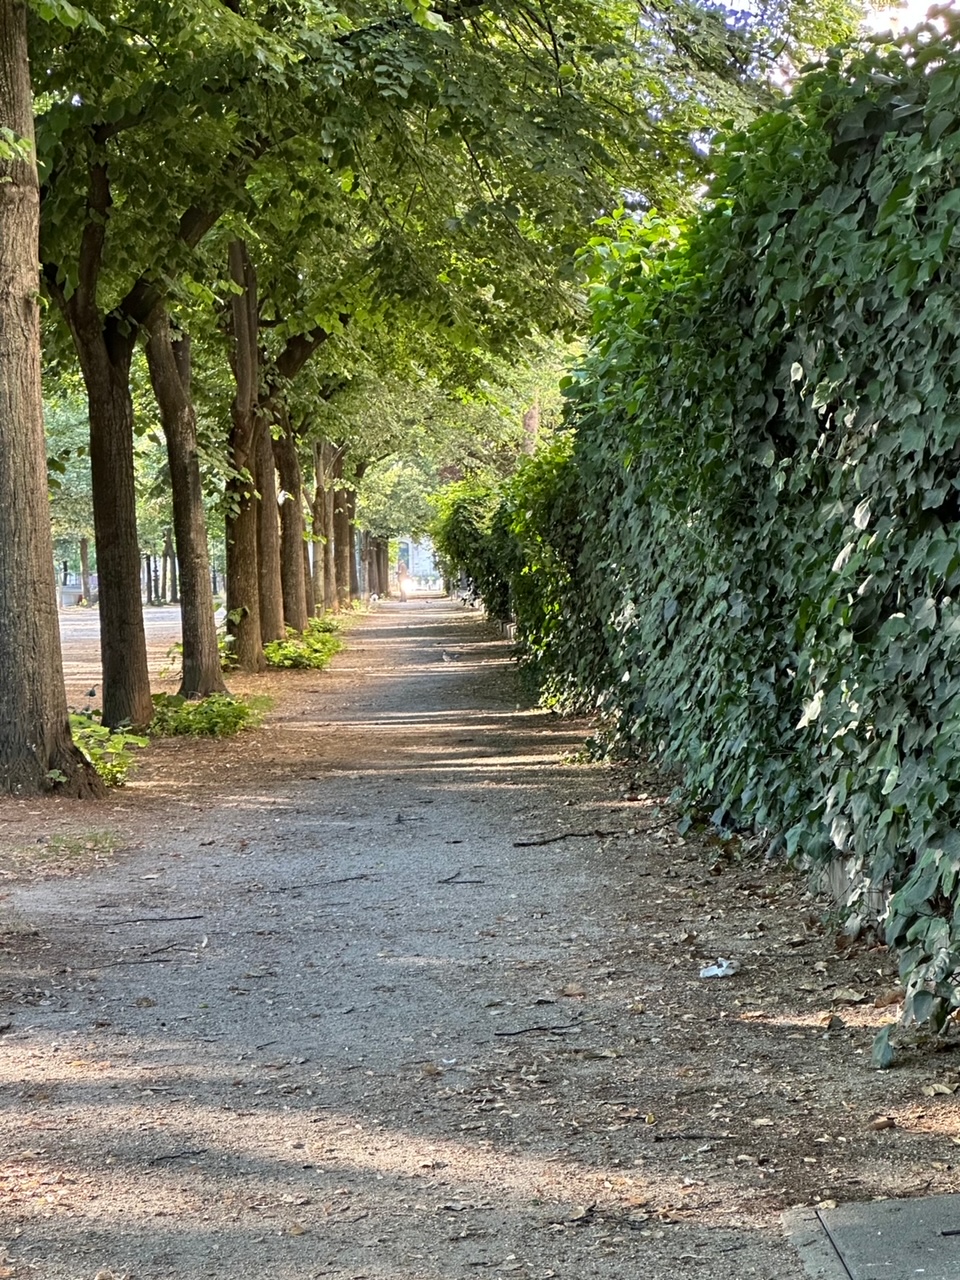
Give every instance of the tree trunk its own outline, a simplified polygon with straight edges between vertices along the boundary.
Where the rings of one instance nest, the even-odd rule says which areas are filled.
[[[87,390],[90,424],[90,457],[97,563],[103,693],[103,724],[113,727],[128,724],[138,729],[147,725],[153,716],[142,609],[134,463],[134,415],[129,383],[132,348],[125,339],[108,342],[97,315],[80,315],[68,304],[72,314],[71,325]]]
[[[259,495],[258,512],[258,581],[261,617],[261,633],[264,642],[284,639],[287,634],[284,624],[281,576],[280,532],[277,481],[270,428],[265,417],[260,414],[256,447],[256,478]]]
[[[314,490],[311,505],[312,565],[312,581],[315,606],[315,610],[324,607],[324,500],[325,494],[322,481],[323,472],[321,458],[321,445],[317,442],[313,442]]]
[[[83,535],[79,540],[79,555],[81,571],[81,593],[84,601],[88,606],[91,602],[91,587],[89,565],[89,539]]]
[[[144,558],[143,584],[142,597],[147,607],[153,607],[153,602],[151,559],[149,553],[145,553]]]
[[[272,443],[281,486],[285,495],[280,510],[281,552],[281,579],[284,620],[287,626],[299,633],[305,630],[309,615],[306,594],[306,584],[309,579],[309,567],[305,560],[306,549],[303,507],[303,486],[297,439],[287,413],[281,413],[282,435]]]
[[[169,599],[172,604],[181,604],[179,580],[179,569],[178,558],[173,544],[171,541],[169,552],[169,578],[170,594]],[[209,575],[206,582],[209,590]],[[206,534],[204,517],[204,535]],[[209,563],[209,551],[207,557]],[[206,546],[206,536],[204,542]]]
[[[338,487],[334,492],[334,554],[337,609],[349,608],[351,579],[351,548],[350,544],[351,532],[347,495],[348,491]]]
[[[160,559],[161,563],[159,594],[159,603],[166,603],[168,597],[167,593],[168,585],[168,564],[172,556],[172,548],[169,529],[166,529],[164,537],[164,543]]]
[[[314,587],[311,555],[316,555],[320,547],[313,546],[311,551],[311,544],[305,538],[302,542],[303,573],[304,587],[304,595],[308,620],[315,617],[317,612],[317,599]]]
[[[0,626],[4,649],[0,672],[0,792],[29,796],[53,789],[70,796],[99,796],[103,790],[99,777],[71,741],[64,687],[47,485],[40,374],[40,331],[37,275],[39,200],[36,167],[31,158],[0,162]],[[0,127],[32,144],[33,122],[26,31],[26,7],[17,0],[0,0]]]
[[[137,532],[134,463],[134,414],[129,382],[134,340],[116,314],[103,319],[90,292],[79,289],[67,298],[58,287],[50,287],[73,336],[87,393],[90,428],[90,457],[95,538],[97,554],[103,696],[103,724],[113,727],[128,724],[136,728],[147,726],[153,715],[142,612],[140,555]]]
[[[226,514],[225,521],[227,630],[233,641],[235,661],[241,670],[255,672],[265,670],[260,618],[257,552],[258,513],[253,478],[258,419],[258,336],[256,276],[243,241],[234,239],[229,245],[229,269],[231,278],[242,290],[230,297],[231,361],[237,388],[231,407],[232,426],[229,438],[229,454],[234,473],[226,485]]]
[[[379,576],[383,595],[389,595],[389,543],[387,539],[381,539],[379,549]]]
[[[368,545],[368,590],[370,595],[379,597],[382,593],[380,585],[379,572],[379,566],[378,539],[370,537]]]
[[[327,440],[321,443],[321,477],[318,481],[318,495],[322,488],[321,510],[323,542],[323,606],[325,611],[338,612],[339,602],[337,590],[335,498],[335,480],[342,472],[342,451]]]
[[[372,563],[373,558],[372,544],[373,540],[368,530],[361,533],[361,594],[364,599],[368,600],[373,589],[371,585],[373,577]]]
[[[361,480],[367,469],[369,464],[365,461],[357,464],[354,470],[355,485],[347,491],[346,499],[349,530],[350,560],[350,590],[351,598],[355,600],[361,598],[361,585],[358,561],[358,539],[356,525],[357,493],[356,485]]]
[[[174,343],[165,308],[154,314],[146,349],[149,369],[167,445],[177,552],[175,557],[168,529],[164,553],[170,557],[173,599],[177,598],[177,560],[180,568],[179,591],[181,604],[182,670],[180,694],[191,699],[225,691],[220,661],[211,587],[211,575],[197,442],[196,415],[190,388],[189,339],[185,336]]]

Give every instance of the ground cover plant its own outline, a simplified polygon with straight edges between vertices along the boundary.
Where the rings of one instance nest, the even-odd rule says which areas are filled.
[[[324,669],[343,645],[339,632],[339,624],[334,618],[320,617],[309,620],[306,630],[301,633],[289,631],[286,639],[265,643],[264,652],[268,667],[283,669]]]
[[[150,727],[150,736],[206,736],[219,737],[230,736],[245,729],[258,727],[262,720],[261,709],[251,700],[224,694],[214,694],[202,699],[191,700],[175,694],[157,694],[152,696],[155,710]]]

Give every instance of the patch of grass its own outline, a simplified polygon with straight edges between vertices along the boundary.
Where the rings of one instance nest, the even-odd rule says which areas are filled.
[[[330,615],[310,620],[306,630],[301,634],[290,632],[286,639],[270,642],[263,647],[268,666],[277,669],[324,669],[333,657],[344,645],[339,633],[341,624]]]
[[[219,693],[197,700],[189,700],[180,695],[156,694],[153,698],[155,714],[149,730],[152,736],[201,736],[222,737],[231,736],[245,729],[257,727],[262,721],[262,712],[269,699],[246,699]]]
[[[71,834],[59,834],[41,838],[29,845],[0,850],[0,879],[21,879],[30,875],[47,877],[69,875],[104,862],[123,844],[118,834],[110,831],[93,830]]]

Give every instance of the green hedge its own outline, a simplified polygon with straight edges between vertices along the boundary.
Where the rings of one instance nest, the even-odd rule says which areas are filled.
[[[545,680],[570,703],[601,710],[614,743],[651,749],[684,771],[691,800],[711,807],[716,820],[780,832],[788,853],[818,860],[850,857],[868,885],[893,891],[886,924],[910,987],[906,1016],[940,1025],[960,1000],[960,473],[960,55],[956,31],[922,34],[844,62],[838,57],[803,77],[786,107],[725,142],[720,173],[706,211],[686,227],[621,220],[594,247],[596,337],[590,356],[567,388],[577,437],[566,459],[555,459],[539,503],[525,507],[523,477],[505,500],[525,566],[507,571],[523,637]]]

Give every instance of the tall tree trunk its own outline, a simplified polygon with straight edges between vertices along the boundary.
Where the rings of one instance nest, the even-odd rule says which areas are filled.
[[[264,642],[284,639],[287,633],[284,625],[281,574],[280,530],[277,481],[270,428],[265,417],[260,414],[256,447],[256,478],[259,495],[258,512],[258,581],[261,617],[261,634]]]
[[[370,537],[368,543],[368,590],[370,595],[379,597],[382,593],[380,585],[379,568],[378,539]]]
[[[70,796],[95,796],[103,793],[101,781],[71,741],[63,677],[47,483],[40,377],[40,333],[37,276],[39,200],[35,162],[32,158],[0,162],[0,626],[4,649],[0,672],[0,793],[34,795],[54,788]],[[17,0],[0,0],[0,127],[32,144],[33,122],[26,30],[26,7]]]
[[[103,692],[102,723],[114,728],[127,723],[137,728],[147,725],[153,716],[142,609],[134,463],[134,414],[129,382],[132,345],[126,335],[105,333],[95,312],[80,316],[72,305],[74,294],[68,305],[68,316],[87,388],[90,425],[90,458],[97,562]]]
[[[179,583],[183,656],[180,695],[191,699],[225,691],[220,662],[211,586],[211,574],[197,441],[196,415],[191,393],[189,339],[185,336],[174,343],[166,310],[161,308],[153,316],[146,349],[149,369],[166,440],[171,483],[177,554],[175,558],[168,529],[164,550],[170,557],[173,598],[177,598],[177,560],[180,568]]]
[[[181,604],[179,580],[179,567],[177,554],[172,541],[169,548],[169,572],[170,600],[171,604]],[[210,583],[208,575],[207,580],[207,589],[209,590]],[[206,534],[205,523],[204,519],[204,534]],[[209,551],[208,553],[208,565],[209,563]],[[206,536],[204,540],[206,545]]]
[[[351,578],[351,529],[348,502],[348,490],[338,487],[334,492],[334,550],[337,609],[348,609],[350,602]]]
[[[339,597],[337,589],[336,546],[336,480],[342,473],[342,450],[327,440],[322,445],[323,473],[323,499],[322,508],[324,539],[324,610],[335,612],[339,610]]]
[[[90,456],[95,539],[97,554],[103,696],[103,723],[113,728],[126,723],[135,727],[147,726],[153,715],[142,612],[140,555],[137,530],[134,464],[134,414],[129,382],[134,341],[128,326],[114,313],[104,319],[97,308],[94,290],[80,287],[68,297],[48,274],[47,285],[63,313],[74,340],[87,393],[90,428]]]
[[[383,595],[390,595],[389,584],[389,543],[387,539],[381,539],[379,549],[379,576]]]
[[[312,562],[311,555],[316,555],[319,551],[319,547],[303,539],[301,544],[302,550],[304,596],[308,620],[315,617],[317,612],[317,599],[314,587]]]
[[[319,442],[314,442],[313,447],[314,479],[314,489],[311,504],[311,530],[313,542],[312,575],[315,609],[325,608],[324,585],[324,509],[325,491],[323,485],[323,469],[321,457],[321,446]]]
[[[159,599],[160,603],[166,603],[168,598],[167,592],[168,584],[168,564],[172,556],[172,546],[169,528],[165,532],[163,547],[160,559],[161,565]]]
[[[289,416],[284,412],[279,415],[283,431],[279,438],[273,441],[273,450],[282,489],[285,496],[280,508],[281,552],[281,578],[284,620],[287,626],[300,633],[306,628],[309,614],[306,595],[306,583],[309,579],[304,556],[306,546],[303,507],[303,487],[298,444]]]
[[[352,599],[359,599],[361,595],[361,586],[358,561],[358,537],[356,525],[357,495],[356,485],[360,482],[368,468],[368,462],[364,461],[357,464],[354,469],[354,486],[348,490],[346,499],[350,546],[350,591]]]
[[[233,638],[235,660],[241,670],[257,672],[265,669],[260,618],[257,536],[258,514],[254,485],[255,453],[259,410],[258,395],[259,368],[256,276],[243,241],[234,239],[229,246],[229,269],[231,278],[242,290],[230,296],[231,362],[237,387],[231,407],[232,424],[229,439],[229,454],[234,473],[226,485],[226,601],[228,634]]]
[[[83,535],[79,540],[79,554],[81,574],[81,593],[86,604],[91,604],[91,588],[89,564],[89,539]]]

